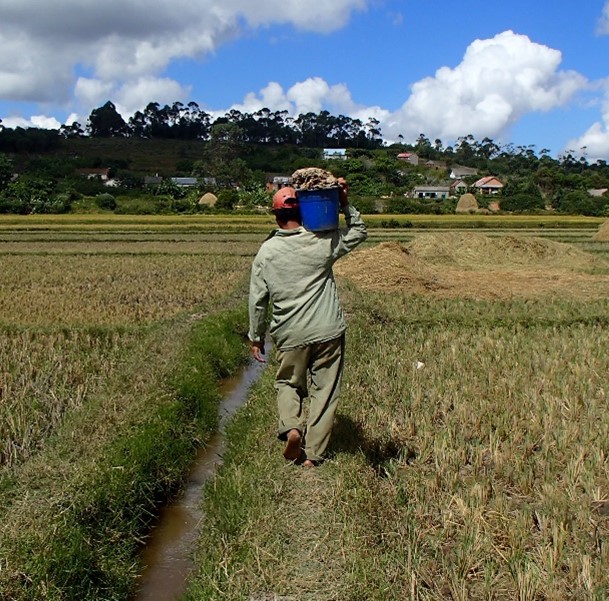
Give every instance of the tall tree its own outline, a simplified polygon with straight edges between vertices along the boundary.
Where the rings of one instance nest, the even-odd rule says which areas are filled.
[[[87,125],[87,131],[94,137],[122,137],[127,135],[129,131],[128,127],[122,117],[117,111],[115,106],[111,101],[107,101],[103,106],[95,109],[90,114]]]

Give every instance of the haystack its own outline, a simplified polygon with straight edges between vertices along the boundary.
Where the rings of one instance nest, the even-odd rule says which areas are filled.
[[[412,292],[423,292],[436,289],[439,285],[438,275],[435,271],[416,259],[407,246],[399,242],[383,242],[378,245],[369,249],[353,253],[336,264],[333,271],[338,275],[349,278],[364,289],[382,291],[387,290],[406,289]]]
[[[594,240],[603,241],[609,241],[609,219],[601,225],[597,233],[593,237]]]
[[[536,298],[549,295],[557,295],[576,298],[606,298],[609,294],[609,275],[604,261],[571,245],[529,236],[486,236],[476,232],[458,232],[427,233],[416,236],[411,243],[385,242],[371,248],[355,251],[337,263],[334,270],[337,275],[348,278],[363,289],[387,292],[394,291],[448,298],[498,299],[503,298]],[[589,272],[598,269],[601,274]]]
[[[199,199],[198,204],[201,205],[206,205],[210,207],[214,207],[216,205],[217,201],[217,196],[212,193],[208,192],[209,193],[206,193]]]
[[[474,195],[470,193],[466,193],[461,196],[457,204],[455,211],[457,213],[472,213],[477,211],[479,207],[476,199]]]
[[[602,263],[600,259],[569,244],[532,236],[504,235],[493,237],[470,231],[460,231],[438,234],[421,234],[410,243],[409,250],[417,258],[433,265],[455,265],[469,269],[508,268],[526,266],[537,266],[541,268],[559,268],[573,270],[586,270]]]

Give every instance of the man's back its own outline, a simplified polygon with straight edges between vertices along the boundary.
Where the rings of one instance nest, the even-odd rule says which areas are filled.
[[[265,294],[271,299],[273,315],[270,332],[278,348],[285,349],[331,339],[340,335],[346,327],[331,267],[336,260],[366,239],[367,232],[358,212],[350,206],[345,213],[349,229],[320,233],[309,232],[302,227],[288,230],[279,229],[276,234],[262,245],[253,263],[250,291],[250,314],[254,316],[250,336],[259,329],[260,310],[256,311],[256,301],[264,306]]]

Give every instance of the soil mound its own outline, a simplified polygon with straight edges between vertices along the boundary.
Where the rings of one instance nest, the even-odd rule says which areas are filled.
[[[536,297],[551,294],[581,298],[600,298],[609,295],[609,275],[594,275],[586,272],[593,268],[602,269],[606,274],[609,268],[603,261],[570,245],[532,237],[504,236],[491,237],[469,232],[448,232],[439,234],[421,234],[410,243],[386,242],[365,250],[355,251],[337,263],[334,269],[336,274],[350,279],[364,289],[383,291],[400,291],[446,297],[485,298]]]
[[[594,240],[603,241],[609,241],[609,219],[601,225],[597,233],[593,237]]]

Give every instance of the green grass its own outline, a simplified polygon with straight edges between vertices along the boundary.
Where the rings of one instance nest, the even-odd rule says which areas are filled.
[[[125,231],[111,223],[89,227],[68,218],[37,222],[41,227],[0,222],[1,295],[2,319],[0,326],[0,598],[9,600],[129,599],[139,575],[138,552],[158,505],[177,491],[195,452],[217,425],[218,381],[236,369],[248,356],[244,342],[246,319],[243,296],[250,251],[241,247],[231,258],[230,245],[211,232],[186,231],[169,222],[150,229],[152,223],[126,226],[136,239],[124,244]]]
[[[137,551],[156,506],[175,491],[191,460],[196,447],[203,443],[217,422],[218,381],[244,361],[245,311],[242,307],[237,311],[211,316],[197,324],[173,323],[155,328],[139,338],[114,375],[88,395],[87,403],[69,413],[54,429],[38,452],[11,469],[5,468],[0,481],[0,590],[6,599],[126,599],[133,590],[138,572]]]
[[[349,317],[346,378],[329,460],[315,471],[285,464],[274,436],[275,414],[272,365],[228,431],[231,442],[222,471],[208,491],[204,507],[207,518],[200,542],[199,569],[186,597],[190,601],[214,599],[384,600],[389,599],[477,599],[520,600],[605,599],[609,594],[608,561],[609,424],[606,413],[608,356],[604,349],[609,303],[530,302],[436,301],[421,297],[367,293],[343,284],[342,291]]]

